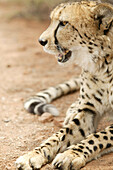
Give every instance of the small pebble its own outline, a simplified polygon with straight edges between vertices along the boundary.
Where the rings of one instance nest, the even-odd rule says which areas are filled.
[[[5,119],[3,121],[6,123],[8,123],[12,120],[8,119]]]

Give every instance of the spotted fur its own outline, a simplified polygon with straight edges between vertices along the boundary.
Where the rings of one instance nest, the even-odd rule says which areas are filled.
[[[109,114],[113,115],[113,8],[110,4],[94,2],[84,2],[74,2],[58,5],[51,14],[51,23],[49,27],[40,37],[39,42],[44,46],[44,50],[52,54],[58,55],[57,59],[59,64],[69,63],[69,61],[75,62],[82,67],[82,71],[80,79],[72,79],[72,80],[59,85],[55,87],[52,87],[39,93],[33,98],[29,100],[25,103],[25,107],[27,110],[36,114],[41,114],[45,111],[50,111],[53,115],[58,115],[57,110],[50,105],[48,105],[51,101],[68,93],[78,90],[80,85],[80,95],[77,101],[71,105],[66,114],[63,127],[58,132],[54,134],[39,146],[27,154],[22,156],[17,159],[16,164],[17,169],[25,170],[40,169],[44,165],[52,161],[53,169],[72,170],[79,169],[84,166],[88,162],[106,153],[113,151],[113,125],[109,126],[101,132],[96,132],[97,127],[99,122],[105,114]]]

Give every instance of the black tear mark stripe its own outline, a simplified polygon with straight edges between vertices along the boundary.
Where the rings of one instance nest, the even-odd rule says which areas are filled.
[[[57,45],[58,45],[58,41],[56,36],[58,29],[60,25],[60,23],[59,23],[54,33],[55,43]],[[57,46],[58,51],[59,50],[59,46]]]
[[[65,49],[60,46],[56,35],[57,35],[57,32],[60,26],[60,22],[55,30],[54,35],[55,43],[57,47],[57,48],[60,52],[61,50],[64,51]]]

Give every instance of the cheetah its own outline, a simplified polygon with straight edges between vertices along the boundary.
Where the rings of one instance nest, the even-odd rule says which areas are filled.
[[[36,94],[36,96],[28,100],[25,104],[25,108],[30,112],[40,115],[45,112],[49,112],[56,116],[59,114],[56,108],[52,105],[50,103],[57,98],[80,89],[80,94],[78,100],[71,105],[67,111],[63,126],[59,131],[50,137],[38,147],[24,155],[20,157],[16,160],[16,166],[18,170],[34,170],[39,169],[44,165],[52,161],[53,159],[52,165],[53,169],[72,170],[79,169],[87,164],[86,163],[105,154],[113,151],[113,124],[100,132],[96,132],[98,124],[105,114],[111,115],[113,116],[113,48],[113,6],[107,3],[103,3],[92,1],[89,2],[85,1],[79,2],[69,2],[58,5],[52,12],[50,16],[51,18],[51,23],[47,30],[43,32],[39,39],[40,44],[42,45],[45,51],[56,56],[58,63],[62,65],[72,62],[72,63],[76,63],[82,68],[82,72],[79,78],[74,78],[55,87],[51,87]]]

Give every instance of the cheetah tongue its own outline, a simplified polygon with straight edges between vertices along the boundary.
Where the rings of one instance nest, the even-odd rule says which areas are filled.
[[[58,56],[58,62],[62,62],[63,63],[69,60],[71,56],[72,52],[67,50],[65,53],[65,54],[60,53]]]

